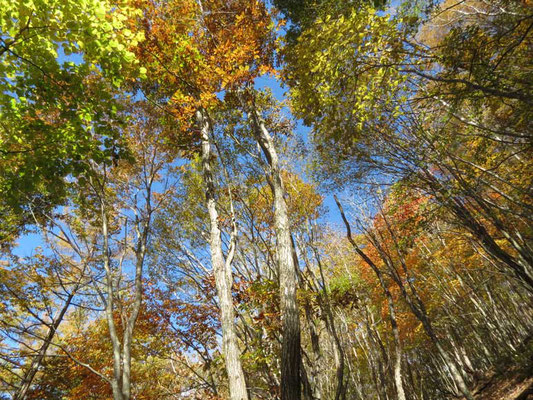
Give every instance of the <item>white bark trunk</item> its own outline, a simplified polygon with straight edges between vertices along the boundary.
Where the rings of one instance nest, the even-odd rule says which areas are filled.
[[[281,173],[281,169],[276,149],[272,138],[257,110],[253,109],[251,113],[253,120],[255,136],[270,166],[270,177],[274,198],[274,227],[277,241],[276,248],[279,269],[280,305],[282,324],[282,356],[281,379],[281,400],[299,400],[301,396],[301,386],[300,371],[301,359],[299,310],[296,293],[298,284],[297,272],[292,253],[292,246],[288,213]]]
[[[206,201],[210,222],[210,236],[209,240],[212,264],[215,276],[217,293],[219,300],[223,342],[223,349],[228,377],[230,396],[230,400],[248,400],[248,396],[240,357],[235,326],[235,316],[233,307],[232,288],[233,279],[230,265],[226,265],[222,249],[221,233],[218,223],[218,214],[216,205],[214,180],[212,169],[211,141],[209,136],[210,128],[209,120],[203,111],[199,110],[196,114],[197,120],[201,130],[202,148],[202,160],[203,174],[206,193]]]

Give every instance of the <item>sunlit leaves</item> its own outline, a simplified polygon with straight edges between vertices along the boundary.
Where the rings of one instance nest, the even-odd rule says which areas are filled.
[[[30,0],[21,2],[4,1],[0,3],[0,30],[1,34],[0,57],[0,108],[2,123],[0,134],[0,162],[3,172],[0,182],[0,188],[3,194],[0,206],[2,214],[14,221],[21,217],[21,225],[32,221],[27,212],[30,203],[37,215],[41,209],[59,203],[64,194],[64,176],[80,173],[88,159],[109,157],[109,148],[103,139],[116,137],[114,124],[116,108],[113,92],[127,79],[140,75],[135,55],[128,49],[143,39],[142,33],[134,33],[130,28],[140,13],[126,1],[116,2],[101,0],[70,1],[56,0]],[[17,224],[2,226],[1,241],[10,241],[17,230]]]
[[[144,13],[144,31],[147,40],[138,48],[137,53],[148,70],[153,81],[160,85],[156,96],[166,103],[168,108],[180,122],[182,133],[191,134],[190,130],[194,112],[200,107],[210,109],[218,104],[223,93],[253,80],[254,77],[271,70],[273,52],[273,25],[265,5],[259,1],[228,1],[212,0],[199,2],[188,0],[154,4],[147,2]]]
[[[285,75],[288,82],[292,87],[291,94],[295,111],[308,124],[313,126],[321,141],[326,141],[332,138],[349,146],[351,140],[356,140],[363,135],[366,124],[391,124],[396,114],[392,105],[401,90],[400,86],[404,79],[395,66],[403,60],[401,37],[397,29],[398,22],[391,15],[378,13],[372,7],[364,6],[345,15],[343,14],[336,18],[326,15],[320,18],[300,36],[297,43],[286,50],[287,67]],[[383,110],[384,103],[390,106]]]

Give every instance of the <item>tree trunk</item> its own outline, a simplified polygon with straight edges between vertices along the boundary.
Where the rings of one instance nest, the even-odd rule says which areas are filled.
[[[301,365],[300,332],[299,309],[296,295],[298,282],[296,266],[293,259],[289,220],[287,206],[285,200],[285,193],[282,182],[281,169],[276,149],[272,138],[257,110],[253,108],[251,112],[256,138],[270,166],[270,183],[272,187],[274,198],[274,226],[277,240],[276,245],[279,273],[280,306],[282,323],[282,333],[281,400],[299,400],[301,395],[300,363]]]
[[[248,400],[246,385],[240,357],[235,326],[235,316],[233,307],[232,288],[233,279],[230,265],[227,265],[223,255],[221,233],[218,223],[218,214],[216,204],[214,177],[212,170],[212,162],[211,143],[209,135],[210,131],[210,124],[207,116],[204,111],[200,110],[195,113],[201,131],[203,176],[206,194],[206,202],[210,223],[210,235],[209,240],[212,266],[214,271],[217,293],[219,300],[223,345],[223,349],[228,377],[230,400]]]
[[[350,227],[340,203],[336,196],[334,197],[348,232],[348,239],[358,254],[362,256],[366,263],[372,268],[378,279],[381,287],[387,300],[389,312],[389,317],[393,334],[395,348],[394,367],[394,380],[397,392],[397,396],[398,400],[406,400],[405,392],[402,380],[402,347],[397,323],[394,303],[392,295],[380,269],[367,257],[352,239]]]
[[[405,392],[402,381],[402,347],[397,323],[395,313],[395,308],[393,302],[392,296],[387,286],[387,296],[388,304],[389,308],[390,320],[392,327],[393,335],[395,346],[394,371],[394,378],[395,384],[397,391],[397,396],[398,400],[406,400]]]
[[[122,396],[124,400],[129,400],[131,396],[131,349],[134,329],[142,304],[142,276],[149,230],[149,219],[151,215],[150,193],[147,194],[147,215],[145,216],[148,220],[141,222],[142,229],[138,231],[138,235],[137,244],[135,252],[136,257],[135,278],[135,297],[131,313],[127,321],[127,325],[123,337],[123,351],[122,355],[123,359],[122,382]]]
[[[326,288],[327,286],[320,255],[316,247],[311,244],[317,264],[319,268],[320,275],[322,282],[322,293],[317,297],[319,304],[325,315],[326,328],[333,340],[335,356],[337,385],[336,389],[335,400],[345,400],[347,388],[344,381],[345,355],[339,335],[336,328],[335,321],[328,292]]]
[[[115,295],[112,278],[109,243],[107,212],[106,207],[102,199],[100,206],[101,207],[103,246],[103,263],[106,274],[105,275],[106,295],[108,299],[104,301],[105,307],[105,314],[109,333],[112,344],[113,356],[113,377],[110,382],[112,388],[113,400],[124,400],[122,394],[121,386],[122,374],[122,356],[120,348],[120,340],[117,332],[113,314],[114,310],[114,299]]]
[[[78,286],[70,293],[57,317],[49,327],[49,331],[38,353],[34,358],[29,369],[25,374],[21,386],[13,396],[13,400],[21,400],[25,399],[27,393],[39,368],[54,337],[58,328],[62,321],[71,303]]]

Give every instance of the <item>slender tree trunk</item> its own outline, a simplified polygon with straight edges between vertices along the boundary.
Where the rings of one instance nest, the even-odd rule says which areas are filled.
[[[230,400],[248,400],[248,395],[240,357],[235,326],[235,316],[233,307],[232,288],[233,279],[230,265],[224,259],[222,248],[221,232],[218,223],[218,216],[215,193],[216,193],[213,172],[210,133],[210,125],[208,117],[203,110],[197,110],[196,117],[201,131],[202,149],[202,161],[203,173],[206,195],[206,201],[210,222],[210,235],[209,240],[211,256],[220,308],[223,343],[223,349],[228,377],[230,396]]]
[[[313,397],[318,400],[321,398],[319,389],[318,384],[318,379],[320,367],[321,355],[319,343],[319,339],[313,319],[311,306],[308,300],[307,300],[304,306],[311,344],[312,351],[313,357],[310,363],[310,375],[309,379],[313,392]]]
[[[392,278],[399,288],[403,298],[410,308],[413,313],[421,323],[426,333],[437,349],[449,370],[453,380],[462,394],[469,400],[473,400],[473,396],[467,386],[462,375],[458,369],[456,364],[442,346],[434,331],[424,305],[417,293],[410,279],[407,280],[413,295],[414,299],[409,294],[390,259],[381,247],[375,237],[370,238],[384,262],[389,268]],[[353,239],[351,235],[351,228],[340,203],[335,196],[336,202],[347,230],[347,237],[355,250],[374,271],[379,271],[379,269],[374,263],[359,247]]]
[[[302,357],[301,371],[301,375],[303,390],[303,396],[304,400],[316,400],[314,396],[313,395],[313,390],[311,384],[311,382],[307,374],[306,368],[303,362],[303,358]]]
[[[63,319],[71,303],[75,293],[74,289],[68,296],[58,316],[49,327],[49,331],[37,355],[33,359],[30,368],[25,374],[21,385],[13,397],[14,400],[24,400],[29,390],[37,372],[55,335],[57,330]]]
[[[335,321],[329,296],[326,288],[327,286],[320,255],[316,247],[312,245],[313,250],[317,264],[319,268],[320,275],[322,282],[322,293],[318,297],[319,303],[324,312],[326,317],[325,319],[327,331],[333,339],[336,365],[336,373],[337,385],[336,389],[335,400],[344,400],[346,397],[346,392],[347,388],[344,381],[345,356],[341,341],[335,325]]]
[[[349,224],[345,216],[341,204],[335,195],[335,200],[340,211],[343,219],[347,228],[348,238],[354,248],[359,255],[364,255],[364,259],[371,268],[372,268],[378,279],[387,301],[389,312],[389,316],[394,340],[395,348],[394,367],[393,372],[397,395],[398,400],[406,400],[405,392],[402,380],[402,347],[397,323],[394,303],[392,295],[380,269],[362,252],[352,238]]]
[[[111,339],[113,352],[113,377],[111,380],[111,384],[113,396],[113,400],[124,400],[122,394],[121,386],[122,374],[122,356],[120,348],[120,341],[117,332],[113,314],[114,310],[114,292],[110,258],[108,228],[107,213],[103,198],[101,201],[102,230],[103,242],[103,263],[106,274],[105,279],[106,289],[105,312],[109,333]]]
[[[387,287],[388,294],[387,299],[389,307],[390,322],[391,322],[394,341],[395,347],[394,370],[394,378],[395,384],[397,391],[397,396],[398,400],[406,400],[405,392],[402,380],[402,347],[397,323],[396,319],[395,310],[392,297]]]
[[[147,194],[147,205],[148,211],[146,216],[147,220],[140,223],[142,227],[138,232],[138,240],[135,252],[136,256],[135,283],[135,296],[132,310],[127,322],[126,328],[124,332],[123,344],[122,387],[122,395],[124,400],[129,400],[131,396],[131,349],[134,329],[140,310],[142,303],[142,273],[143,269],[149,230],[149,219],[151,215],[150,193]]]
[[[274,201],[274,225],[277,240],[276,245],[279,271],[280,305],[282,324],[282,333],[281,400],[301,400],[301,383],[300,372],[301,358],[299,308],[296,294],[297,292],[298,280],[296,266],[293,259],[289,219],[281,173],[281,169],[277,152],[272,138],[256,108],[250,111],[253,122],[255,136],[270,166],[270,183],[273,189]]]
[[[378,400],[387,400],[386,385],[382,364],[380,361],[380,355],[376,348],[380,346],[375,344],[376,341],[373,334],[368,311],[365,305],[365,326],[367,334],[363,336],[365,342],[368,349],[368,358],[372,373],[372,378],[375,389],[376,396]]]

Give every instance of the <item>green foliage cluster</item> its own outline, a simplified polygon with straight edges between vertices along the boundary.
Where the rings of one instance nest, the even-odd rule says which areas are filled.
[[[143,39],[142,34],[134,33],[130,28],[140,12],[124,1],[90,0],[77,1],[57,0],[39,0],[11,1],[5,0],[0,3],[0,115],[2,122],[0,133],[0,189],[2,196],[0,203],[1,223],[0,242],[8,244],[17,233],[18,229],[33,220],[32,211],[36,216],[62,202],[65,195],[66,177],[78,175],[87,168],[87,164],[91,159],[98,163],[120,153],[117,129],[119,105],[117,90],[130,77],[138,76],[142,71],[131,48]]]

